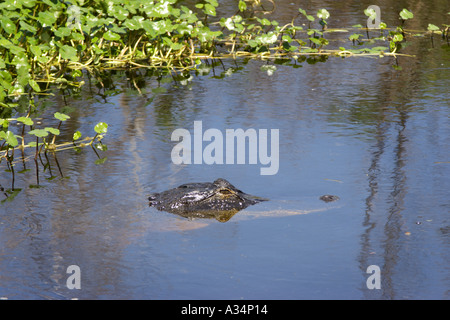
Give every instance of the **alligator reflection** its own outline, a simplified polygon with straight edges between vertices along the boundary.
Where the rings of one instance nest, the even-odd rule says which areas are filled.
[[[251,205],[267,200],[262,198],[245,193],[235,187],[225,179],[219,178],[212,183],[208,182],[183,184],[178,187],[159,193],[154,193],[149,196],[149,206],[153,206],[159,210],[176,214],[186,218],[214,218],[221,222],[225,222],[229,220],[239,211]]]

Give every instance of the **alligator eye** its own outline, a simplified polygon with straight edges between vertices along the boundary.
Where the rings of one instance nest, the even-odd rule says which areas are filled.
[[[229,195],[234,193],[231,191],[232,190],[227,189],[220,189],[219,192],[220,193],[224,195]]]

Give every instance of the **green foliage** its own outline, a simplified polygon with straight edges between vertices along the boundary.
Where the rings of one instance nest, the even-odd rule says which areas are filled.
[[[17,121],[24,123],[25,125],[29,125],[30,126],[34,124],[33,120],[27,117],[21,117],[17,118]]]
[[[75,141],[81,138],[82,135],[80,131],[76,131],[73,135],[73,141]]]
[[[320,19],[319,23],[322,27],[322,30],[325,30],[327,25],[327,24],[326,20],[330,17],[330,13],[325,9],[319,9],[317,13],[317,17]]]
[[[404,9],[398,14],[400,15],[400,19],[405,20],[412,19],[414,15],[413,14],[413,13],[406,9]]]
[[[97,132],[97,134],[103,134],[107,132],[108,124],[104,122],[99,122],[94,128],[95,132]]]
[[[317,17],[320,19],[326,20],[327,19],[330,17],[330,13],[325,9],[319,9],[317,13]]]
[[[376,11],[372,8],[368,8],[364,10],[364,14],[368,17],[369,17],[370,20],[375,20],[376,16]]]
[[[308,21],[313,22],[315,21],[315,19],[312,15],[308,15],[304,9],[299,8],[299,12],[306,18],[307,18]]]
[[[427,30],[432,32],[434,31],[438,31],[440,30],[439,27],[435,26],[437,25],[432,24],[428,24],[428,26]]]
[[[13,132],[9,131],[3,132],[5,131],[0,131],[0,138],[5,140],[5,141],[9,146],[14,148],[14,147],[18,145],[18,142],[16,137]]]
[[[69,117],[68,115],[57,112],[54,115],[55,118],[61,121],[65,121],[69,119],[70,119],[70,115]]]
[[[48,126],[43,128],[32,128],[36,124],[30,117],[21,117],[9,119],[0,119],[0,124],[5,130],[0,130],[0,141],[4,140],[3,144],[4,148],[0,153],[0,161],[5,158],[12,164],[13,157],[8,155],[10,150],[20,146],[17,138],[20,138],[22,142],[20,148],[44,146],[46,151],[57,151],[58,146],[54,144],[56,136],[60,135],[60,127],[62,123],[70,118],[70,116],[59,112],[54,113],[54,118],[61,121],[60,122],[57,128]],[[81,146],[93,145],[97,141],[101,140],[107,132],[108,124],[104,122],[100,122],[94,127],[94,131],[97,133],[94,138],[85,138],[90,141],[87,143],[82,143]],[[21,136],[14,134],[14,132],[7,130],[11,121],[23,124],[24,128],[28,126],[32,129],[27,132],[23,130]],[[73,135],[73,148],[77,147],[74,142],[75,141],[80,139],[81,135],[80,131],[76,131]],[[53,139],[51,142],[45,141],[49,134],[53,135]],[[98,149],[105,151],[107,150],[106,145],[102,144]],[[37,143],[35,139],[42,139],[44,143]],[[42,150],[40,149],[36,149],[36,154]],[[62,144],[64,147],[65,143]],[[27,140],[27,145],[25,142]]]
[[[241,12],[242,12],[246,10],[247,9],[247,5],[246,5],[245,1],[240,0],[238,5],[240,13]]]
[[[48,131],[44,129],[35,129],[30,131],[29,130],[28,134],[35,135],[37,137],[44,137],[48,136]]]
[[[215,0],[201,0],[189,6],[186,2],[175,0],[150,1],[146,0],[116,0],[100,1],[72,0],[68,1],[46,0],[5,0],[0,3],[0,124],[0,143],[3,152],[19,146],[17,137],[21,137],[21,147],[31,146],[37,140],[42,139],[41,147],[50,148],[60,136],[60,126],[71,117],[62,113],[55,113],[54,118],[60,121],[57,127],[49,125],[39,128],[33,118],[37,109],[37,98],[44,94],[50,94],[53,88],[75,90],[84,84],[80,77],[86,72],[95,77],[106,69],[137,67],[153,70],[158,69],[205,72],[205,59],[234,58],[239,55],[251,58],[272,59],[278,63],[290,59],[312,63],[325,60],[328,55],[344,56],[362,54],[396,55],[406,35],[402,26],[389,30],[389,36],[378,41],[389,42],[390,52],[385,52],[387,47],[378,45],[371,48],[361,34],[352,34],[348,38],[354,45],[357,41],[361,48],[345,50],[328,49],[329,42],[326,37],[330,13],[325,9],[318,10],[315,17],[300,8],[290,24],[280,25],[278,21],[250,14],[257,1],[250,6],[244,1],[237,1],[238,11],[230,17],[217,17],[219,2]],[[101,122],[94,127],[96,135],[88,144],[101,139],[108,129],[108,124]],[[11,121],[19,123],[23,131],[18,135],[8,128]],[[404,8],[399,14],[402,24],[414,15]],[[77,130],[73,135],[73,142],[81,140],[81,133]],[[166,88],[161,87],[152,89],[154,95],[164,92]],[[297,20],[308,25],[306,30],[295,24]],[[429,24],[428,31],[437,32],[439,27]],[[270,75],[276,69],[267,67],[263,70]],[[380,24],[380,30],[387,29],[386,24]],[[372,11],[364,11],[370,17],[374,16]],[[44,141],[49,137],[54,140],[50,142]],[[6,155],[0,153],[0,161]]]
[[[59,129],[50,127],[45,127],[45,130],[53,134],[54,135],[59,135],[60,133]]]
[[[215,16],[216,16],[216,8],[218,5],[218,4],[217,0],[206,0],[202,3],[197,3],[195,6],[196,8],[203,9],[203,11],[206,15]]]
[[[349,41],[350,39],[353,43],[354,45],[356,40],[357,41],[359,42],[360,37],[364,37],[363,36],[362,34],[353,34],[349,36]]]
[[[317,19],[299,7],[298,15],[304,18],[308,24],[307,37],[302,40],[295,36],[302,28],[292,23],[281,27],[278,22],[254,16],[244,19],[242,15],[236,14],[230,17],[222,17],[218,20],[222,29],[218,31],[213,24],[208,25],[208,18],[216,17],[219,4],[217,0],[203,0],[195,3],[191,9],[182,2],[175,0],[166,0],[154,2],[145,0],[125,0],[91,1],[80,0],[62,1],[40,0],[5,0],[0,5],[0,107],[15,107],[11,101],[27,94],[38,94],[48,89],[48,84],[53,83],[59,86],[78,86],[82,84],[69,76],[82,69],[88,70],[115,67],[125,67],[131,64],[152,67],[195,69],[197,56],[206,57],[217,53],[216,44],[226,44],[228,53],[247,50],[251,53],[273,52],[271,48],[277,47],[276,53],[288,54],[298,50],[306,44],[305,40],[309,40],[313,50],[318,45],[322,51],[327,44],[323,35],[316,31],[312,25]],[[319,9],[316,15],[324,32],[331,14],[325,9]],[[404,8],[400,13],[402,21],[413,18],[413,14]],[[243,14],[249,11],[245,1],[238,1],[238,8]],[[371,16],[375,13],[366,9],[365,14]]]

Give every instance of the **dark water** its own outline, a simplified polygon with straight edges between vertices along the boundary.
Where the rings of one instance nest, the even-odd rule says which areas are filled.
[[[140,95],[124,77],[116,84],[116,93],[85,86],[80,97],[56,97],[43,115],[45,121],[63,107],[73,110],[65,126],[68,138],[75,129],[93,136],[93,125],[100,121],[108,122],[107,151],[98,154],[108,160],[96,165],[97,155],[87,147],[79,153],[71,150],[56,154],[61,173],[50,155],[51,171],[39,169],[40,188],[30,188],[37,183],[35,162],[18,163],[16,170],[31,169],[25,173],[15,175],[14,187],[24,189],[11,201],[7,201],[0,206],[0,297],[10,299],[392,299],[450,299],[449,237],[450,113],[448,89],[450,85],[450,51],[445,41],[437,39],[433,49],[429,38],[415,38],[403,52],[414,54],[414,58],[399,57],[400,71],[393,68],[394,60],[389,58],[330,58],[328,62],[294,68],[280,65],[271,77],[259,68],[267,62],[225,62],[224,67],[241,68],[222,79],[214,79],[211,75],[194,77],[187,83],[164,83],[167,90],[146,107],[148,95]],[[203,129],[279,129],[279,171],[274,175],[260,175],[262,164],[174,165],[171,159],[171,134],[177,127],[193,131],[194,121],[202,121]],[[188,220],[148,207],[147,195],[189,182],[212,181],[220,176],[244,191],[271,200],[240,211],[226,224],[210,220]],[[293,1],[279,3],[274,19],[288,20],[299,6],[313,12],[326,7],[339,28],[365,22],[363,11],[371,2],[311,2],[299,4]],[[389,25],[397,24],[397,13],[405,6],[415,13],[411,28],[424,29],[429,22],[438,25],[447,19],[448,3],[436,1],[428,11],[424,2],[403,2],[381,3],[382,19]],[[81,271],[81,289],[67,289],[67,269],[70,265],[78,265]],[[380,266],[381,289],[368,290],[366,283],[369,265]],[[318,199],[323,194],[339,195],[339,202],[325,203]],[[12,182],[10,173],[1,172],[2,188],[9,188]],[[145,79],[147,91],[158,86],[155,79]],[[225,71],[215,66],[216,74]]]

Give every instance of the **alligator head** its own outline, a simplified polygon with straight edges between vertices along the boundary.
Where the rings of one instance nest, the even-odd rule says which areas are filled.
[[[258,197],[247,194],[238,189],[226,180],[220,178],[211,183],[192,183],[180,185],[179,187],[159,193],[151,194],[149,198],[149,205],[155,207],[160,210],[180,215],[184,217],[193,218],[197,217],[204,218],[214,218],[222,222],[227,221],[237,212],[251,205],[268,199]]]

